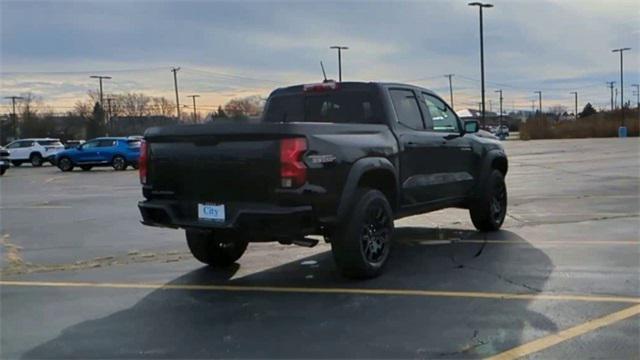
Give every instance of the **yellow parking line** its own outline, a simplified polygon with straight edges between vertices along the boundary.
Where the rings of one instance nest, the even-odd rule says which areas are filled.
[[[416,243],[423,245],[447,245],[457,243],[475,243],[498,244],[515,244],[546,245],[631,245],[640,246],[640,242],[635,240],[558,240],[540,240],[536,241],[508,240],[482,240],[478,239],[470,240],[458,240],[452,239],[450,240],[400,240],[401,242]]]
[[[309,287],[261,286],[229,285],[181,284],[126,283],[67,282],[17,281],[8,281],[0,280],[0,286],[51,287],[119,288],[128,289],[190,290],[244,292],[300,293],[346,294],[365,295],[413,296],[430,297],[445,297],[491,299],[514,300],[542,300],[621,303],[631,303],[640,304],[640,297],[608,296],[561,294],[529,293],[508,293],[449,291],[416,290],[406,289],[378,289],[356,288],[331,288]]]
[[[553,346],[557,344],[587,333],[623,320],[640,314],[640,305],[636,305],[620,311],[592,320],[586,322],[559,332],[530,342],[516,347],[504,352],[489,358],[491,360],[506,360],[515,359],[526,356]]]

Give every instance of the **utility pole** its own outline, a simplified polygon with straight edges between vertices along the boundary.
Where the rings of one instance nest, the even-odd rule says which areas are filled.
[[[346,46],[331,46],[330,49],[337,49],[338,51],[338,56],[339,74],[339,82],[342,82],[342,78],[341,59],[341,52],[342,50],[346,50],[350,49]]]
[[[454,107],[453,93],[452,86],[452,76],[453,78],[454,74],[445,74],[447,75],[443,75],[448,78],[449,82],[450,98],[450,105],[453,110]]]
[[[575,95],[575,108],[574,117],[577,122],[578,116],[578,93],[577,91],[569,93]]]
[[[196,102],[196,98],[201,96],[199,95],[189,95],[186,97],[191,97],[193,100],[193,120],[195,124],[197,121]]]
[[[484,55],[483,32],[483,8],[491,8],[494,6],[491,4],[486,4],[479,2],[468,3],[469,6],[479,6],[479,16],[480,40],[481,80],[481,91],[482,107],[481,111],[482,115],[482,125],[485,126],[485,90],[484,67]]]
[[[501,94],[500,95],[499,100],[500,104],[500,108],[499,109],[500,113],[499,118],[499,125],[502,126],[503,114],[503,90],[501,89],[499,89],[494,92]]]
[[[636,92],[635,92],[637,99],[637,108],[640,108],[640,84],[632,84],[631,86],[636,88]]]
[[[173,72],[174,80],[174,84],[176,99],[176,104],[177,118],[179,122],[180,120],[180,110],[179,99],[178,88],[177,77],[177,73],[180,69],[180,67],[176,67],[178,68],[172,68],[171,71]]]
[[[113,128],[112,115],[112,111],[111,102],[116,99],[114,98],[109,97],[105,100],[107,100],[108,108],[108,115],[109,131],[109,135],[113,135]]]
[[[16,140],[18,136],[17,133],[17,125],[16,104],[16,100],[21,100],[25,98],[18,96],[8,96],[4,98],[7,99],[11,99],[12,103],[12,125],[13,135]]]
[[[534,91],[534,93],[538,94],[539,98],[539,110],[541,117],[542,115],[542,91]]]
[[[109,76],[101,76],[93,75],[89,78],[99,79],[99,91],[100,101],[100,105],[102,108],[104,103],[103,94],[103,79],[107,79],[108,80],[113,78]]]
[[[612,52],[619,52],[620,54],[620,95],[621,93],[620,99],[621,109],[622,107],[621,127],[624,127],[625,115],[624,101],[623,68],[623,51],[627,51],[632,49],[628,47],[626,48],[620,48],[612,50]]]
[[[617,110],[618,107],[618,88],[615,88],[614,105]]]
[[[614,109],[614,86],[615,82],[613,81],[609,82],[607,82],[609,89],[610,87],[611,97],[611,111],[615,110]]]
[[[531,109],[532,109],[531,111],[534,115],[535,113],[535,100],[532,99],[531,102]]]

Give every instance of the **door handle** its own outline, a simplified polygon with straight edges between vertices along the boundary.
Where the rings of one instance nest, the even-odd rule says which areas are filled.
[[[407,142],[406,144],[405,142],[405,147],[410,148],[415,148],[420,147],[420,144],[413,142]]]

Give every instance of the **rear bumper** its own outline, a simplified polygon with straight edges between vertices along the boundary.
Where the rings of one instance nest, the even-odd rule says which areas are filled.
[[[303,206],[285,207],[265,204],[249,203],[237,203],[225,204],[226,221],[199,220],[197,214],[197,203],[165,200],[139,201],[138,206],[142,216],[142,224],[150,226],[174,228],[231,229],[252,233],[267,233],[275,237],[297,235],[304,233],[310,233],[316,228],[312,206]]]

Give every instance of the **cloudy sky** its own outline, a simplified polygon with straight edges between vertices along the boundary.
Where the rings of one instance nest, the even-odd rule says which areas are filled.
[[[257,94],[266,96],[272,88],[290,84],[321,81],[319,61],[323,61],[330,77],[337,77],[337,56],[328,46],[337,44],[350,46],[343,56],[343,78],[348,80],[409,82],[428,87],[448,97],[448,84],[444,74],[453,73],[455,109],[476,108],[480,95],[478,9],[467,6],[467,1],[359,1],[339,2],[317,1],[240,1],[230,2],[196,1],[0,1],[1,22],[1,96],[32,92],[60,113],[68,110],[77,100],[86,98],[87,91],[97,89],[97,82],[88,75],[109,75],[114,78],[104,84],[106,93],[137,92],[174,98],[171,66],[182,67],[178,74],[182,103],[187,103],[187,95],[200,93],[199,108],[209,110],[233,97]],[[633,97],[631,84],[640,82],[640,6],[638,1],[581,1],[495,0],[493,8],[485,10],[485,52],[487,95],[496,111],[498,95],[493,90],[503,88],[506,109],[531,109],[531,100],[538,98],[532,91],[543,90],[544,105],[573,105],[572,91],[579,91],[581,106],[589,100],[599,108],[610,104],[606,81],[619,81],[619,57],[610,50],[619,47],[633,47],[625,56],[625,99]],[[8,110],[5,99],[1,111]]]

